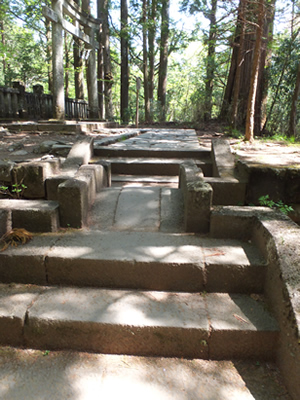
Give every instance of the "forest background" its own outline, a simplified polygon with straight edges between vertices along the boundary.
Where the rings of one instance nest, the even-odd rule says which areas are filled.
[[[196,125],[202,122],[217,119],[223,122],[232,135],[241,131],[249,141],[255,136],[286,135],[294,140],[299,138],[300,131],[298,101],[300,90],[300,0],[119,0],[75,0],[87,12],[102,20],[102,29],[96,38],[101,44],[98,54],[98,83],[100,118],[127,123],[135,122],[137,90],[139,93],[140,120],[148,123],[171,121]],[[42,6],[52,4],[47,0],[2,0],[0,7],[0,85],[10,86],[15,81],[22,81],[28,91],[33,85],[42,84],[47,94],[52,92],[51,36],[51,24],[43,17]],[[70,98],[87,99],[86,78],[88,52],[81,42],[66,32],[64,57],[65,95]]]

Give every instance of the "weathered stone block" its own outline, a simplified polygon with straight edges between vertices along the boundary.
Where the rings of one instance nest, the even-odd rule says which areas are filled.
[[[24,184],[26,187],[23,194],[25,198],[34,199],[45,198],[46,195],[45,190],[45,179],[52,175],[57,169],[59,165],[59,161],[55,162],[43,162],[23,163],[18,165],[14,167],[13,172],[13,181],[18,184]]]
[[[77,166],[77,168],[82,165],[84,164],[88,164],[93,154],[93,143],[94,139],[92,138],[86,138],[81,141],[76,142],[73,146],[69,153],[65,162],[62,167],[63,169],[67,168],[68,170],[72,165],[73,167]]]
[[[9,162],[1,161],[0,162],[0,184],[1,182],[6,183],[11,183],[12,179],[12,172],[15,165],[15,163],[8,161]]]
[[[213,192],[212,187],[203,180],[203,172],[196,166],[195,162],[186,162],[180,165],[179,187],[182,188],[184,200],[184,226],[186,232],[196,232],[207,233],[209,230],[210,214]]]
[[[105,172],[105,173],[103,176],[103,187],[111,187],[111,176],[112,172],[111,163],[103,161],[100,161],[92,165],[100,165],[104,168]]]
[[[107,170],[103,165],[97,164],[88,164],[90,165],[85,165],[81,166],[78,172],[79,173],[93,172],[95,178],[96,192],[98,192],[104,187],[110,186],[108,184],[108,176]]]
[[[59,226],[59,222],[58,203],[53,201],[35,200],[36,201],[26,200],[1,200],[0,207],[4,207],[11,210],[12,228],[23,228],[31,232],[54,232],[58,230]]]
[[[96,195],[96,181],[95,174],[93,170],[85,170],[80,168],[76,174],[74,178],[83,181],[87,183],[88,197],[88,205],[90,206],[94,203]]]
[[[69,175],[56,175],[48,178],[45,181],[46,198],[49,200],[57,200],[58,198],[58,186],[62,183],[71,178],[70,177]]]
[[[77,179],[73,179],[69,179],[58,186],[58,199],[60,207],[60,223],[62,227],[67,227],[80,228],[87,224],[88,208],[89,208],[88,189],[88,183],[82,180]]]
[[[11,215],[10,210],[6,210],[0,209],[0,237],[2,237],[5,233],[11,229]]]

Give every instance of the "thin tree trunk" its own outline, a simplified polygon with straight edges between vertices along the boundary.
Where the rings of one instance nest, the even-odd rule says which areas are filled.
[[[235,129],[237,125],[238,113],[239,98],[241,78],[242,65],[244,57],[244,46],[245,28],[245,24],[244,20],[245,16],[245,0],[241,0],[239,13],[241,20],[241,31],[240,36],[238,53],[236,70],[234,87],[233,94],[232,109],[231,124]]]
[[[90,36],[91,40],[91,45],[92,47],[89,53],[88,58],[86,63],[87,69],[86,75],[87,77],[88,98],[89,108],[89,119],[98,119],[99,117],[98,95],[97,78],[97,74],[96,51],[94,45],[95,35],[95,31],[91,28],[86,26],[83,31]],[[91,8],[90,4],[90,0],[82,0],[82,10],[85,15],[90,15]]]
[[[74,40],[73,45],[74,70],[75,88],[75,95],[76,99],[84,99],[84,68],[82,54],[83,56],[83,48],[81,40],[77,38],[74,35],[73,40]],[[80,5],[80,0],[74,0],[74,2],[78,5]]]
[[[162,17],[161,24],[161,31],[160,54],[159,74],[158,91],[158,100],[160,104],[160,121],[166,121],[166,97],[167,77],[168,55],[168,50],[169,28],[169,14],[170,0],[162,0],[162,9],[161,13]]]
[[[64,32],[64,36],[65,52],[65,75],[64,73],[65,79],[65,97],[68,98],[69,96],[69,77],[70,61],[68,45],[67,40],[67,34],[68,33]]]
[[[154,90],[155,68],[155,43],[156,21],[156,16],[157,0],[152,0],[151,9],[149,6],[148,29],[148,35],[149,53],[148,51],[149,59],[149,75],[148,79],[149,83],[149,91],[150,111],[150,121],[153,121],[153,112],[154,94]]]
[[[239,7],[239,12],[237,18],[236,30],[235,31],[235,36],[231,58],[230,67],[226,85],[221,109],[219,116],[220,119],[227,120],[231,105],[234,88],[236,81],[235,77],[238,63],[238,54],[240,47],[240,39],[241,31],[243,26],[241,21],[241,17],[240,13],[242,9],[242,4],[244,0],[240,0]]]
[[[297,136],[297,129],[296,131],[297,123],[297,110],[298,100],[300,93],[300,64],[299,62],[298,67],[296,82],[294,91],[292,101],[290,117],[289,125],[289,129],[287,133],[288,137],[293,137]]]
[[[113,78],[111,64],[110,47],[109,30],[108,11],[108,7],[109,3],[108,0],[98,0],[98,9],[102,17],[102,23],[101,44],[103,48],[103,54],[104,76],[104,90],[105,112],[105,120],[112,120],[113,118],[112,90]]]
[[[217,4],[217,0],[212,0],[211,4],[211,8],[209,17],[210,21],[210,26],[208,42],[208,49],[206,71],[205,98],[205,102],[204,119],[206,121],[210,120],[212,116],[212,101],[213,85],[215,70],[215,57],[216,35],[216,20]]]
[[[150,118],[150,109],[149,92],[148,71],[148,58],[147,37],[147,14],[148,2],[147,0],[143,0],[142,18],[143,28],[143,69],[144,89],[144,93],[145,115],[145,122],[149,122]]]
[[[103,99],[104,95],[104,73],[103,54],[103,50],[102,45],[100,45],[98,51],[98,67],[97,74],[98,94],[99,114],[100,121],[104,119],[104,103]],[[100,39],[100,35],[99,34],[99,38]],[[99,39],[99,43],[100,43],[100,41]],[[98,17],[99,19],[99,14]]]
[[[129,116],[128,114],[129,100],[128,92],[129,86],[129,80],[128,57],[128,31],[127,33],[128,25],[128,9],[127,0],[121,0],[121,97],[121,121],[127,124]]]
[[[52,43],[51,26],[51,21],[45,18],[46,38],[46,49],[47,65],[48,85],[48,90],[51,94],[53,91],[53,82],[52,65],[52,61],[51,63],[52,57],[52,48],[51,41]]]
[[[253,141],[254,135],[254,126],[255,106],[258,78],[261,47],[263,32],[263,28],[265,13],[265,0],[258,0],[258,23],[256,33],[256,38],[252,68],[250,87],[247,110],[245,136],[245,140],[249,141]]]

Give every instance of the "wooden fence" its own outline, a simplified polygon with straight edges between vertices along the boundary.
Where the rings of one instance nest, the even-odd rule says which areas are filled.
[[[19,82],[15,82],[12,88],[0,86],[0,118],[6,120],[26,120],[30,119],[37,120],[47,120],[54,117],[53,106],[53,96],[48,94],[44,94],[43,87],[40,85],[33,86],[33,93],[26,92],[24,86],[20,85]],[[83,100],[78,100],[67,98],[65,100],[65,119],[89,119],[89,110],[88,103]]]

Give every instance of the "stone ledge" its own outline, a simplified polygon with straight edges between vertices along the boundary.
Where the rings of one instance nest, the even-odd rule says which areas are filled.
[[[287,386],[293,398],[300,398],[300,384],[299,380],[300,370],[300,245],[300,228],[285,215],[270,209],[261,207],[218,207],[211,213],[211,227],[210,234],[216,237],[237,237],[250,240],[257,245],[267,260],[268,264],[265,281],[265,293],[268,303],[280,326],[280,339],[277,351],[277,360],[282,372]]]
[[[203,180],[203,173],[200,168],[199,169],[194,161],[188,161],[180,164],[179,187],[183,192],[184,206],[184,226],[186,232],[191,232],[206,233],[209,231],[210,217],[210,213],[212,202],[213,192],[212,187]]]
[[[53,201],[37,200],[17,200],[13,199],[5,200],[1,199],[0,202],[0,211],[10,213],[11,217],[11,228],[23,228],[33,232],[56,232],[59,228],[59,217],[58,210],[59,206],[57,202]]]

